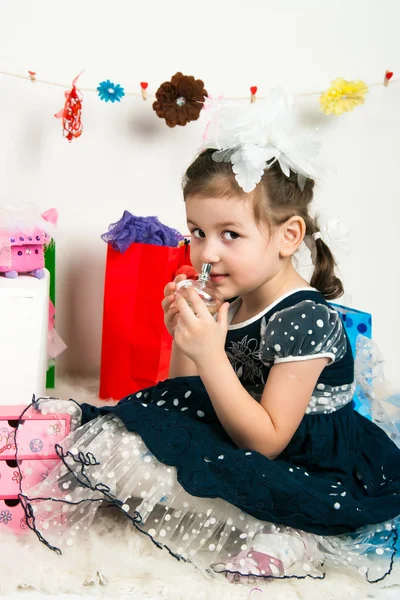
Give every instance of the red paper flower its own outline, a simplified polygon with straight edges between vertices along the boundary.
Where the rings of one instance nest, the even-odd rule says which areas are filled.
[[[61,118],[63,125],[63,136],[70,141],[81,136],[83,128],[81,117],[82,107],[82,96],[76,87],[76,82],[79,76],[72,81],[72,88],[69,92],[65,92],[66,101],[63,109],[54,115],[57,118]]]
[[[197,278],[197,273],[193,266],[185,265],[181,267],[176,271],[175,276],[177,276],[181,274],[185,274],[187,278],[187,279],[191,279],[196,280]]]

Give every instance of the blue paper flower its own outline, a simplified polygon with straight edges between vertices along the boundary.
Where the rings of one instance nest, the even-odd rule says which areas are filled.
[[[125,95],[124,89],[119,84],[115,84],[108,80],[100,83],[97,89],[100,99],[106,102],[110,101],[113,103],[116,101],[120,102],[121,98]]]

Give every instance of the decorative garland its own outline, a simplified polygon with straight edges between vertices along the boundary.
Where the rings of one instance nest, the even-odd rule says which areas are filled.
[[[209,95],[204,88],[204,84],[202,80],[197,80],[192,76],[185,76],[179,72],[173,76],[170,82],[164,82],[159,88],[156,93],[156,100],[153,104],[153,109],[159,118],[164,118],[168,127],[174,127],[177,125],[184,126],[190,121],[197,120],[203,107],[205,98]]]
[[[81,117],[82,109],[82,97],[76,88],[76,82],[79,77],[79,75],[72,81],[72,88],[69,92],[65,92],[66,101],[65,102],[64,108],[54,115],[57,118],[62,118],[63,134],[68,141],[81,136],[83,128]]]
[[[222,100],[243,100],[247,98],[239,97],[227,97],[219,96],[215,98],[207,93],[202,80],[178,72],[168,81],[161,84],[155,94],[155,100],[151,106],[159,118],[163,118],[169,127],[184,126],[189,122],[198,119],[202,110],[207,110],[217,103]],[[101,100],[113,104],[122,100],[126,96],[141,96],[145,102],[148,97],[147,90],[149,82],[140,82],[141,93],[126,92],[120,84],[115,84],[109,79],[100,82],[97,88],[83,88],[77,89],[76,83],[79,76],[73,80],[71,89],[65,92],[65,104],[63,109],[54,115],[62,120],[62,128],[63,136],[70,142],[81,135],[83,130],[82,119],[82,92],[96,92]],[[323,92],[296,93],[295,96],[319,96],[320,109],[327,115],[339,115],[352,110],[365,102],[365,94],[373,87],[399,83],[400,79],[393,80],[393,72],[386,70],[382,83],[373,83],[369,85],[362,81],[348,81],[342,78],[335,79],[329,88]],[[0,71],[1,75],[30,80],[33,83],[39,83],[61,87],[68,87],[60,83],[38,79],[35,71],[29,71],[26,76],[8,72]],[[254,103],[257,99],[258,86],[250,86],[250,102]]]

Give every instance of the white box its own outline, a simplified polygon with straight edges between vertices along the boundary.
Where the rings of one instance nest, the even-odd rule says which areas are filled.
[[[23,275],[15,279],[9,279],[0,275],[0,404],[4,405],[27,404],[31,401],[32,395],[40,396],[45,394],[47,363],[47,347],[49,300],[49,273],[46,269],[44,278],[40,280],[32,276]]]

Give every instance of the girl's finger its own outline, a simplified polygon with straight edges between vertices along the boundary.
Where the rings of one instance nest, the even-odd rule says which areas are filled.
[[[173,293],[175,291],[176,285],[174,282],[171,282],[167,284],[164,289],[164,296],[166,297]]]
[[[201,318],[207,319],[212,318],[203,300],[202,301],[197,292],[193,288],[188,288],[188,296],[193,306],[194,312]]]
[[[227,328],[228,324],[228,313],[230,305],[228,302],[224,302],[221,306],[218,312],[217,321],[223,328]]]
[[[163,309],[166,310],[167,310],[170,305],[174,302],[174,298],[175,299],[173,294],[167,296],[163,299],[161,304]]]
[[[197,318],[188,304],[185,298],[184,299],[182,295],[178,294],[176,296],[176,305],[179,311],[178,321],[181,317],[185,323],[189,324],[194,322]],[[197,295],[196,292],[193,293]]]
[[[185,274],[181,274],[176,277],[175,278],[173,283],[175,283],[175,284],[188,278],[187,277]]]

